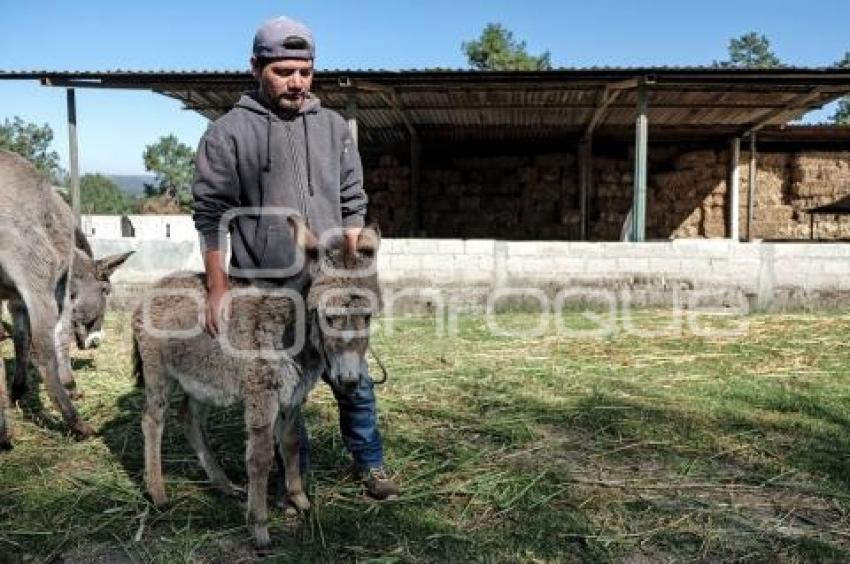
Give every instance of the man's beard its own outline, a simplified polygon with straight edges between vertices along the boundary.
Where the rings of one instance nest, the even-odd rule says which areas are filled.
[[[288,95],[288,93],[283,93],[278,96],[276,102],[276,106],[282,109],[289,110],[295,110],[300,109],[306,99],[307,95],[306,93],[301,93],[295,96]]]
[[[277,110],[296,111],[301,107],[308,97],[308,93],[304,92],[294,99],[287,98],[287,92],[282,93],[275,96],[270,95],[265,88],[262,82],[260,82],[259,89],[260,94],[262,97],[270,107]]]

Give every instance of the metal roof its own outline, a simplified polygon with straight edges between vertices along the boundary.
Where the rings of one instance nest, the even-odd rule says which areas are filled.
[[[850,92],[850,69],[826,68],[786,68],[755,69],[688,67],[603,68],[489,72],[462,70],[325,70],[316,72],[313,89],[325,105],[344,113],[350,96],[356,96],[359,133],[367,143],[404,142],[412,128],[423,139],[442,141],[525,139],[560,139],[580,136],[593,129],[599,137],[624,138],[631,136],[637,113],[638,84],[647,84],[651,138],[657,140],[714,138],[783,125]],[[186,107],[214,120],[230,109],[242,92],[256,86],[248,71],[112,71],[0,71],[0,79],[35,79],[47,86],[146,89],[180,100]]]

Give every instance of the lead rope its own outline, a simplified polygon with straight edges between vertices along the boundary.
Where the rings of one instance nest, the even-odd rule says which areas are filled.
[[[388,376],[388,372],[385,366],[381,360],[376,353],[374,349],[370,344],[368,348],[370,353],[377,363],[382,373],[382,380],[377,380],[373,379],[373,383],[380,385],[386,383]]]

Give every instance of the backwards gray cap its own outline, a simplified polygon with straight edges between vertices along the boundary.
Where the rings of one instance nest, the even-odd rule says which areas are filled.
[[[285,17],[278,17],[265,22],[260,26],[255,35],[253,45],[253,55],[259,59],[275,59],[286,58],[311,60],[315,58],[315,44],[312,32],[306,25],[296,20]],[[287,47],[286,43],[293,39],[302,39],[306,44],[306,48],[297,48]]]

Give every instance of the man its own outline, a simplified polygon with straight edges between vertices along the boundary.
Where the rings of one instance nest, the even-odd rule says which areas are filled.
[[[251,60],[252,73],[258,82],[258,90],[244,94],[233,109],[210,126],[200,142],[196,158],[196,172],[193,187],[195,225],[201,236],[208,289],[205,326],[212,336],[218,335],[220,321],[229,315],[229,278],[222,265],[224,250],[221,246],[229,230],[231,239],[231,276],[255,279],[258,284],[303,289],[303,272],[297,274],[296,248],[284,216],[288,209],[304,218],[315,233],[342,228],[347,242],[353,248],[363,223],[367,205],[360,158],[345,121],[337,113],[321,107],[319,100],[310,93],[315,53],[313,34],[304,24],[282,16],[265,22],[256,32]],[[372,380],[366,377],[352,392],[333,391],[339,406],[341,434],[369,494],[378,500],[398,495],[398,488],[384,472],[381,438],[377,428],[376,406]],[[302,460],[307,460],[307,436],[302,432]]]

